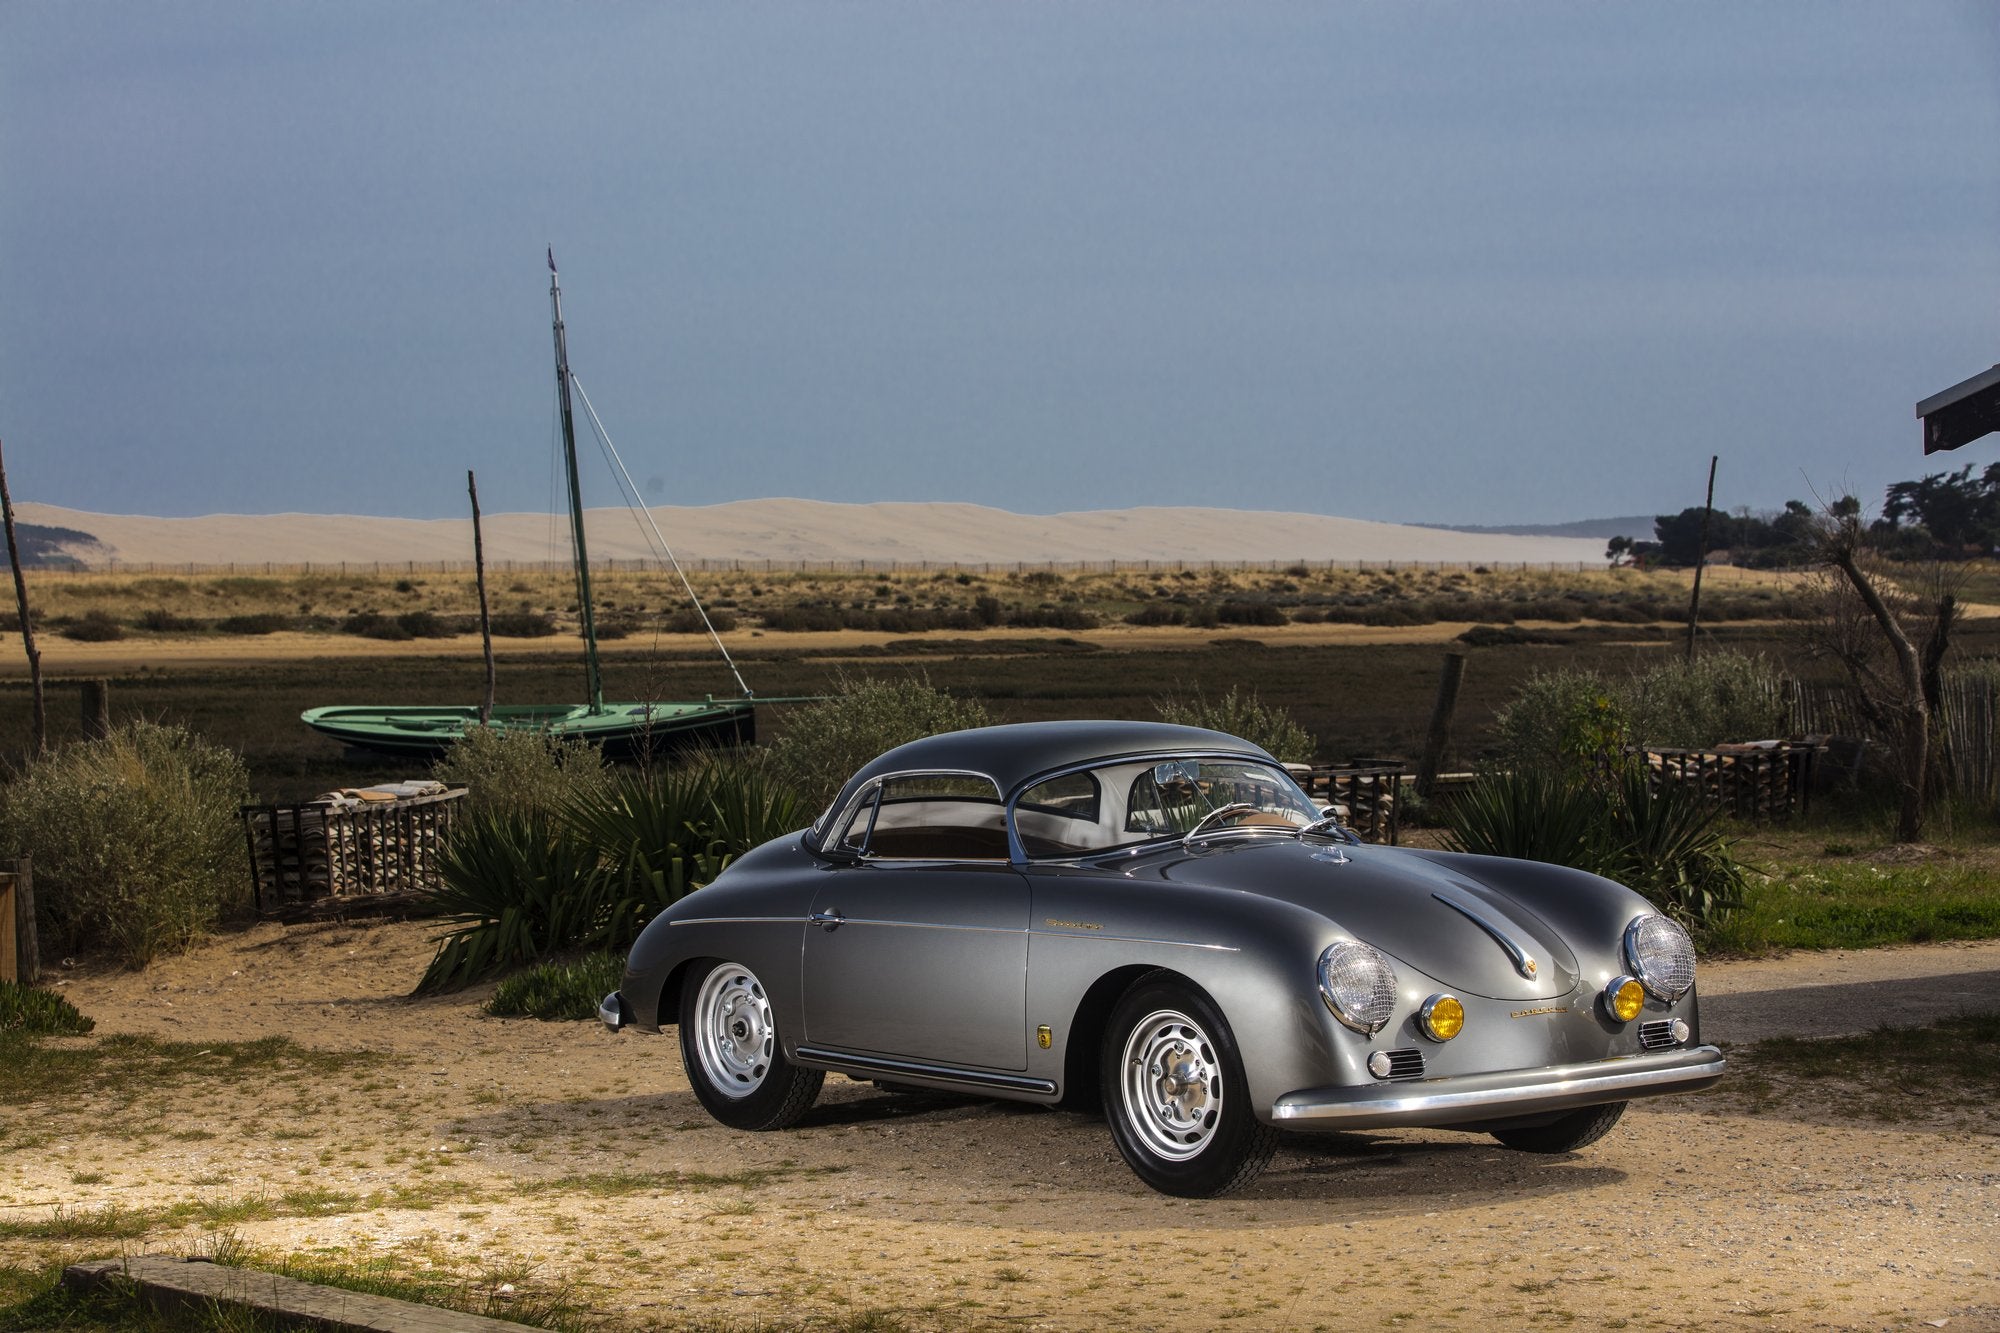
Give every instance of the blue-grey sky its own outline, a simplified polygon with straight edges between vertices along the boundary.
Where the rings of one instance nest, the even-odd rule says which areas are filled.
[[[574,367],[652,501],[700,504],[766,496],[973,501],[1023,512],[1191,503],[1462,524],[1561,520],[1697,504],[1709,453],[1722,454],[1718,504],[1771,507],[1814,486],[1877,501],[1886,482],[2000,454],[1994,438],[1925,466],[1913,402],[2000,360],[2000,5],[1967,4],[982,4],[74,3],[12,0],[0,7],[0,431],[15,497],[110,512],[302,511],[459,515],[469,467],[490,510],[547,508],[553,394],[543,244],[561,261]]]

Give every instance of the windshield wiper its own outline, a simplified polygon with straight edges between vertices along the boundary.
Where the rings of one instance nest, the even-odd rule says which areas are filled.
[[[1243,813],[1255,811],[1258,807],[1251,802],[1233,802],[1212,809],[1198,820],[1182,837],[1184,844],[1209,830],[1211,825],[1223,819]]]

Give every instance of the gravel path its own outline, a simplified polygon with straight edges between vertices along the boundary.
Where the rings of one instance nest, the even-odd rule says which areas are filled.
[[[1288,1137],[1269,1172],[1240,1194],[1207,1202],[1167,1199],[1137,1184],[1095,1117],[935,1095],[891,1095],[835,1078],[803,1125],[781,1134],[737,1134],[715,1125],[692,1100],[672,1038],[609,1033],[596,1024],[491,1019],[477,1008],[486,988],[413,1002],[405,994],[431,952],[435,924],[261,925],[140,972],[76,973],[63,990],[110,1035],[129,1033],[207,1043],[282,1035],[319,1048],[383,1052],[383,1062],[342,1072],[301,1069],[183,1074],[153,1085],[49,1092],[0,1110],[0,1219],[49,1218],[51,1209],[163,1209],[191,1200],[239,1201],[241,1239],[281,1251],[504,1275],[527,1291],[562,1284],[619,1330],[705,1320],[736,1328],[879,1311],[913,1330],[1399,1329],[2000,1329],[2000,1122],[1979,1089],[1942,1101],[1836,1077],[1799,1081],[1742,1044],[1771,1034],[1863,1030],[2000,1000],[2000,944],[1944,945],[1703,964],[1705,1037],[1733,1042],[1731,1074],[1707,1093],[1637,1102],[1614,1132],[1582,1152],[1545,1157],[1507,1151],[1484,1135],[1402,1130]],[[184,1253],[203,1244],[200,1223],[164,1222],[139,1239],[86,1244]],[[0,1263],[47,1263],[48,1246],[0,1236]]]
[[[1703,1040],[1746,1044],[1774,1036],[1832,1036],[1862,1033],[1884,1026],[1916,1026],[1964,1012],[2000,1012],[2000,940],[1904,946],[1860,951],[1797,952],[1774,958],[1702,963],[1699,976]]]

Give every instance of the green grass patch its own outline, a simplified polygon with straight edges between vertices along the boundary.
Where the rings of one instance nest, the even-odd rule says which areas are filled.
[[[486,1007],[488,1013],[502,1017],[528,1017],[549,1021],[595,1019],[599,1001],[622,982],[624,959],[608,952],[595,952],[573,961],[545,963],[516,974],[501,982]]]
[[[1730,1053],[1732,1071],[1724,1086],[1761,1108],[1789,1098],[1880,1121],[1901,1122],[1948,1109],[1984,1110],[1990,1106],[1993,1088],[2000,1085],[2000,1013],[1955,1016],[1927,1026],[1883,1028],[1866,1035],[1820,1039],[1773,1038]]]
[[[85,1036],[94,1028],[94,1021],[83,1015],[62,996],[54,992],[0,979],[0,1032],[32,1036]]]
[[[1951,863],[1881,866],[1860,863],[1783,865],[1752,878],[1745,905],[1705,934],[1709,952],[1760,953],[1784,949],[1867,948],[1890,944],[1947,940],[2000,938],[2000,878],[1984,867]]]
[[[335,1074],[382,1064],[391,1058],[376,1052],[334,1051],[303,1046],[287,1038],[273,1037],[244,1042],[171,1042],[127,1034],[112,1035],[80,1046],[50,1046],[11,1032],[0,1032],[0,1105],[24,1105],[56,1096],[67,1098],[79,1093],[122,1091],[130,1095],[159,1090],[163,1086],[197,1080],[235,1084],[255,1075]]]

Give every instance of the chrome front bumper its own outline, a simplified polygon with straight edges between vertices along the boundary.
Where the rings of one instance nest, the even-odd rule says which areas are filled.
[[[1272,1106],[1272,1121],[1301,1127],[1351,1128],[1446,1125],[1514,1118],[1648,1096],[1700,1090],[1718,1081],[1727,1063],[1718,1047],[1703,1046],[1692,1049],[1617,1058],[1578,1064],[1420,1081],[1306,1089],[1281,1096]]]
[[[615,1032],[631,1021],[621,994],[615,991],[606,996],[600,1003],[597,1011],[599,1019],[606,1027]]]

